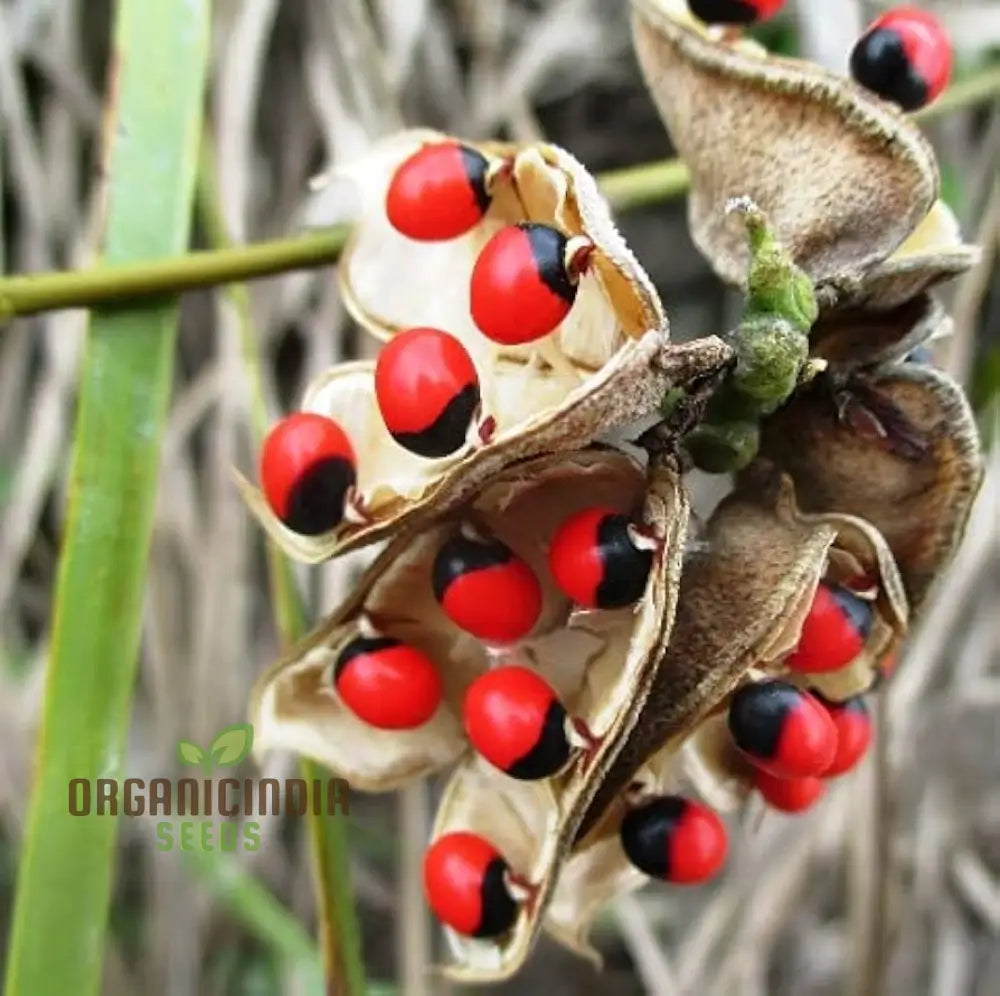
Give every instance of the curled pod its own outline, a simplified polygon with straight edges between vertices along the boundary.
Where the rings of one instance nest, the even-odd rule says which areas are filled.
[[[646,491],[642,517],[667,553],[654,563],[645,593],[633,612],[596,613],[566,626],[564,613],[557,628],[544,635],[534,634],[517,652],[532,668],[504,667],[488,671],[469,688],[468,730],[473,748],[449,778],[435,818],[434,836],[461,830],[489,837],[534,891],[510,933],[488,944],[470,943],[458,932],[448,931],[454,962],[446,970],[450,976],[470,983],[508,978],[524,962],[543,921],[578,821],[634,719],[636,703],[642,701],[673,618],[680,563],[678,541],[684,534],[688,504],[675,469],[669,461],[653,458],[649,480],[636,491],[634,500]],[[555,525],[592,502],[634,508],[620,491],[616,500],[579,479],[556,517],[537,503],[506,507],[512,518],[533,520],[541,556]],[[565,613],[570,603],[560,594]],[[577,759],[571,751],[582,747]]]
[[[679,154],[690,171],[689,220],[694,241],[720,277],[736,287],[745,284],[748,254],[740,228],[725,215],[726,200],[735,195],[749,195],[771,220],[782,242],[816,285],[824,311],[859,306],[881,311],[904,303],[932,285],[969,269],[979,257],[975,248],[964,245],[954,217],[939,199],[939,171],[933,150],[916,125],[850,79],[803,60],[771,57],[765,50],[712,32],[690,15],[684,0],[632,0],[634,41],[640,67]]]
[[[618,233],[592,176],[569,154],[548,144],[458,143],[503,166],[484,216],[462,236],[418,244],[392,226],[386,216],[386,193],[400,165],[421,150],[456,141],[434,132],[406,132],[382,142],[368,158],[341,172],[360,192],[360,210],[338,269],[348,309],[363,327],[388,345],[414,328],[436,329],[457,339],[475,370],[484,416],[467,437],[459,431],[474,408],[471,373],[464,361],[447,364],[434,393],[405,410],[393,402],[394,390],[377,386],[375,362],[340,363],[310,384],[299,407],[339,422],[364,458],[356,471],[357,514],[309,537],[288,530],[258,490],[241,478],[240,488],[253,513],[286,554],[302,562],[319,562],[376,541],[462,504],[488,479],[518,461],[553,452],[571,452],[654,413],[669,390],[698,407],[726,371],[732,350],[716,337],[675,345],[670,343],[667,319],[652,283]],[[528,327],[498,332],[503,342],[490,341],[476,325],[469,302],[474,272],[493,236],[548,238],[544,267],[535,267],[530,252],[519,257],[530,265],[508,286],[491,267],[485,310],[501,321],[525,304],[529,315],[546,319],[530,333],[552,332],[530,342],[517,342]],[[567,251],[556,260],[548,250],[564,239]]]

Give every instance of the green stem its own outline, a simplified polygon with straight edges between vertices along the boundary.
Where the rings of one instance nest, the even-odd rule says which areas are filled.
[[[0,323],[17,316],[68,308],[110,305],[142,298],[176,294],[198,288],[261,278],[294,270],[334,265],[350,234],[346,225],[270,241],[192,253],[173,259],[75,271],[12,276],[0,280]],[[687,168],[678,159],[667,159],[599,174],[598,183],[615,211],[625,211],[675,198],[686,192],[690,179]],[[1000,92],[1000,65],[993,65],[955,84],[939,99],[913,116],[918,121],[931,121],[955,110],[984,102]]]
[[[307,818],[326,989],[341,996],[361,996],[365,991],[365,978],[358,925],[349,874],[347,820],[343,815],[310,814]],[[267,559],[272,610],[282,643],[288,647],[306,631],[307,618],[289,563],[274,543],[267,540]],[[225,289],[237,313],[242,355],[250,389],[252,429],[258,444],[262,441],[268,422],[257,336],[253,326],[248,290],[242,283],[234,283]],[[225,226],[216,181],[217,174],[211,137],[207,130],[202,139],[202,156],[199,175],[199,216],[209,242],[222,253],[233,252]],[[300,764],[302,778],[310,785],[315,780],[326,781],[329,775],[316,763],[303,759]]]

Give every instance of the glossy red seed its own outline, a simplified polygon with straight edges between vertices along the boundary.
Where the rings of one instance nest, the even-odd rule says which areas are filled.
[[[528,780],[550,777],[564,767],[570,758],[570,747],[565,728],[567,714],[550,685],[536,672],[522,666],[505,666],[488,671],[475,680],[467,690],[463,704],[463,720],[468,737],[474,748],[490,763],[513,777]]]
[[[443,695],[441,679],[433,662],[418,649],[388,637],[356,637],[339,652],[334,669],[334,679],[337,692],[349,709],[365,722],[376,728],[390,730],[413,729],[426,723],[437,710]]]
[[[480,405],[479,379],[473,361],[460,341],[448,333],[432,328],[413,328],[397,334],[378,354],[375,372],[375,394],[382,419],[393,438],[406,449],[428,458],[440,458],[455,452],[465,445],[468,429]]]
[[[861,760],[867,751],[872,739],[872,721],[867,705],[861,697],[854,697],[842,703],[823,702],[837,731],[837,746],[833,761],[823,773],[824,778],[834,777],[850,770]]]
[[[750,24],[772,18],[785,4],[786,0],[689,0],[690,11],[697,17],[708,24]]]
[[[514,643],[527,635],[538,620],[542,607],[542,590],[537,578],[529,566],[502,543],[492,539],[478,540],[457,533],[442,545],[432,566],[432,582],[436,598],[447,616],[459,627],[482,640],[499,645]]]
[[[473,320],[482,333],[499,344],[513,345],[531,342],[551,333],[567,316],[575,299],[576,289],[566,270],[567,239],[553,228],[537,224],[525,223],[500,229],[482,249],[473,269],[470,287],[470,304]]]
[[[260,476],[265,497],[277,517],[291,529],[305,535],[316,535],[333,529],[342,521],[346,496],[356,482],[356,458],[349,438],[337,422],[316,413],[299,412],[288,416],[275,424],[264,441],[260,462]]]
[[[728,840],[725,826],[715,812],[702,805],[679,796],[667,796],[649,800],[628,812],[623,819],[620,835],[622,846],[631,863],[650,876],[677,884],[693,884],[707,881],[721,869],[727,854]]]
[[[946,87],[951,75],[953,58],[951,45],[943,25],[931,12],[911,6],[900,6],[885,13],[869,26],[853,50],[850,61],[852,75],[860,84],[909,111],[916,110],[937,98]]]
[[[754,765],[780,777],[808,777],[822,774],[832,763],[836,752],[836,729],[824,707],[814,696],[786,682],[771,680],[744,685],[734,693],[730,702],[728,717],[728,726],[736,746]]]
[[[825,793],[826,785],[822,779],[815,777],[796,778],[790,779],[779,778],[763,770],[757,770],[754,774],[755,787],[771,807],[787,813],[797,813],[809,808]]]
[[[502,855],[489,840],[468,832],[459,831],[443,835],[433,842],[425,854],[423,869],[424,889],[428,903],[438,919],[461,934],[480,937],[498,936],[510,928],[517,916],[517,905],[507,891],[504,880],[508,867]]]
[[[802,627],[798,644],[786,660],[789,669],[801,673],[822,673],[837,670],[852,662],[861,652],[870,630],[874,611],[870,602],[861,599],[850,590],[819,583],[813,601]]]
[[[549,551],[549,567],[553,578],[562,591],[576,603],[589,608],[620,608],[635,603],[644,593],[653,559],[652,551],[637,549],[629,535],[630,519],[613,508],[601,506],[582,510],[564,521],[552,539]]]
[[[455,142],[445,142],[423,146],[398,167],[390,183],[386,197],[386,212],[391,225],[408,238],[421,241],[447,240],[461,236],[480,221],[488,208],[490,199],[486,186],[489,165],[485,157],[473,149]]]

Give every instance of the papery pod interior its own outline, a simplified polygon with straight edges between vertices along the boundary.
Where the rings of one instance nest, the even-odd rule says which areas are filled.
[[[860,308],[843,309],[823,315],[810,331],[810,355],[826,360],[836,375],[905,358],[914,350],[951,335],[953,323],[938,300],[925,293],[910,299],[903,304],[886,311],[871,311]]]
[[[678,346],[670,345],[667,318],[648,278],[617,232],[592,177],[567,153],[551,145],[480,144],[476,149],[509,162],[509,176],[498,184],[485,218],[465,236],[442,242],[414,242],[397,232],[386,219],[385,194],[395,168],[423,144],[444,141],[447,136],[421,131],[396,136],[353,171],[362,193],[362,210],[340,268],[346,303],[359,322],[385,341],[404,328],[430,325],[461,340],[477,367],[484,416],[496,421],[489,443],[472,442],[449,457],[425,460],[395,443],[382,422],[374,391],[374,362],[360,362],[334,367],[309,386],[301,408],[331,417],[344,427],[358,452],[358,489],[368,522],[345,521],[331,532],[315,537],[296,536],[276,519],[257,490],[244,481],[241,488],[256,517],[290,556],[314,563],[377,539],[429,510],[462,501],[484,479],[516,460],[544,453],[574,449],[654,413],[667,390],[691,388],[696,394],[721,374],[732,355],[719,339],[709,338]],[[524,220],[550,224],[569,237],[587,237],[595,247],[569,314],[552,335],[523,346],[499,347],[477,329],[471,317],[469,294],[471,271],[483,244],[504,225]]]
[[[872,527],[853,516],[800,514],[789,479],[768,475],[758,466],[758,477],[723,501],[708,522],[701,543],[685,560],[675,625],[640,717],[582,823],[579,838],[601,833],[600,817],[644,762],[670,743],[678,744],[725,701],[753,667],[762,674],[783,674],[783,660],[797,644],[801,628],[820,580],[836,582],[866,574],[876,580],[878,593],[871,631],[860,656],[841,671],[815,677],[816,687],[836,698],[845,698],[869,687],[877,663],[907,625],[906,597],[887,546]],[[711,784],[702,793],[711,796]]]
[[[937,281],[968,268],[978,258],[975,250],[962,244],[953,214],[938,200],[939,176],[933,151],[912,119],[848,79],[802,60],[773,56],[754,44],[733,43],[692,17],[684,0],[633,0],[634,43],[645,78],[679,154],[692,174],[689,214],[693,239],[722,279],[740,286],[746,277],[748,257],[744,232],[725,215],[729,198],[748,196],[766,213],[781,241],[817,285],[822,305],[863,305],[877,309],[896,307]]]
[[[589,635],[586,624],[569,632],[565,627],[571,606],[547,575],[546,545],[562,519],[591,504],[607,504],[628,511],[641,504],[646,482],[645,471],[634,458],[613,450],[597,449],[526,461],[487,483],[473,501],[455,516],[446,515],[396,538],[381,554],[343,605],[259,680],[250,702],[256,749],[287,748],[322,762],[358,789],[380,791],[396,788],[454,762],[468,746],[461,722],[461,700],[469,684],[492,663],[488,649],[449,620],[433,594],[432,562],[443,541],[468,520],[478,529],[501,540],[530,565],[543,586],[544,600],[541,618],[519,651],[528,658],[562,638],[562,653],[581,662],[589,658],[600,640]],[[357,635],[363,619],[379,633],[417,647],[437,665],[445,686],[445,700],[430,721],[414,730],[379,730],[365,724],[346,707],[337,694],[331,678],[332,665],[343,646]]]
[[[962,391],[946,374],[919,362],[890,364],[842,381],[821,378],[762,424],[761,452],[793,477],[800,505],[808,511],[837,511],[861,517],[876,527],[888,542],[900,571],[912,610],[921,607],[932,584],[960,540],[982,478],[982,460],[974,418]]]
[[[594,751],[551,778],[533,782],[510,778],[476,756],[467,757],[450,778],[438,809],[432,838],[456,830],[472,831],[491,841],[518,876],[531,882],[535,891],[531,902],[523,904],[512,929],[498,940],[472,939],[445,928],[454,963],[445,970],[453,977],[466,981],[487,981],[509,977],[522,964],[538,931],[566,853],[574,839],[580,818],[637,716],[673,623],[688,514],[687,497],[671,461],[653,458],[643,519],[660,544],[643,599],[633,608],[585,613],[532,645],[523,657],[552,684],[570,715],[581,719],[600,743]]]

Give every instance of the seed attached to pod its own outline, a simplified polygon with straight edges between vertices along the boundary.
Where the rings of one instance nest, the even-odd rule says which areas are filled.
[[[391,225],[403,235],[418,241],[441,241],[459,237],[474,227],[484,216],[490,205],[491,164],[487,158],[474,149],[456,142],[444,142],[426,145],[413,154],[398,167],[390,183],[386,197],[386,212]]]
[[[837,731],[837,745],[833,762],[823,773],[824,778],[834,777],[847,772],[856,766],[866,753],[872,740],[872,722],[870,712],[862,696],[856,696],[840,703],[830,702],[820,698]]]
[[[476,751],[492,764],[515,779],[534,780],[549,777],[565,767],[570,758],[572,748],[569,732],[570,720],[565,709],[548,683],[534,671],[520,666],[503,666],[488,671],[474,681],[467,690],[463,705],[464,724],[469,739]]]
[[[789,813],[796,813],[808,809],[824,794],[826,786],[823,780],[816,777],[794,778],[787,779],[777,777],[763,770],[757,770],[754,774],[754,786],[772,808]]]
[[[493,539],[475,537],[459,532],[442,545],[433,563],[432,582],[435,595],[445,614],[460,628],[486,642],[503,645],[518,641],[527,635],[538,620],[542,607],[542,589],[532,569],[503,543]]]
[[[860,654],[871,631],[874,615],[873,603],[844,588],[820,583],[816,590],[813,601],[802,627],[798,644],[785,662],[790,670],[800,673],[823,673],[837,670],[849,664]]]
[[[318,414],[299,411],[280,420],[271,430],[263,444],[260,463],[260,476],[265,496],[272,510],[288,528],[302,535],[318,535],[336,528],[343,519],[347,500],[356,483],[356,458],[350,441],[338,422]]]
[[[733,694],[728,712],[728,726],[735,745],[754,765],[779,777],[796,778],[820,775],[827,770],[834,760],[837,743],[836,727],[821,703],[813,696],[786,682],[770,680],[744,685]]]
[[[480,387],[476,369],[468,353],[458,339],[447,333],[433,328],[413,328],[398,334],[380,352],[375,367],[375,393],[382,419],[393,438],[406,449],[426,458],[440,458],[454,453],[465,445],[471,424],[480,406]]]
[[[333,675],[334,686],[345,705],[364,722],[379,729],[392,730],[414,729],[426,723],[434,714],[440,704],[443,695],[441,678],[433,662],[416,648],[392,638],[377,635],[358,635],[340,651],[334,664]]]
[[[578,512],[563,523],[553,538],[549,552],[549,565],[552,576],[562,591],[576,603],[589,608],[612,609],[631,605],[643,596],[652,564],[656,542],[643,534],[628,517],[609,507],[592,507]]]
[[[568,239],[553,227],[534,223],[522,223],[502,229],[494,235],[482,250],[473,268],[470,287],[471,314],[477,327],[490,339],[503,345],[516,345],[534,341],[551,333],[567,316],[575,300],[578,279],[587,266],[594,245],[586,238]]]
[[[488,840],[472,833],[459,831],[445,834],[432,843],[425,855],[423,869],[425,895],[431,908],[439,920],[463,935],[485,938],[502,935],[510,929],[517,917],[518,904],[509,890],[510,870],[503,856]]]
[[[888,11],[871,24],[853,49],[850,60],[851,73],[860,84],[883,98],[899,105],[903,110],[914,111],[936,99],[946,87],[952,71],[952,49],[947,34],[939,20],[932,13],[910,6],[902,6]]]
[[[787,0],[689,0],[689,8],[694,15],[707,24],[748,25],[769,19],[779,12]]]
[[[629,811],[624,817],[620,832],[622,846],[630,862],[649,876],[677,884],[692,884],[707,881],[717,873],[725,861],[728,845],[726,828],[715,812],[697,803],[679,796],[667,796],[652,799]]]

